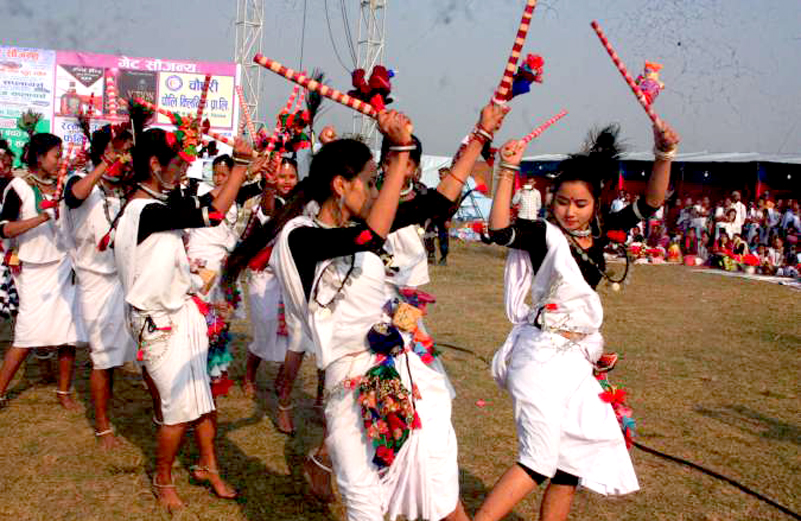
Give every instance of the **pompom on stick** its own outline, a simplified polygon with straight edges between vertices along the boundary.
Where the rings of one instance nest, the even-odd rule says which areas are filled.
[[[513,79],[517,68],[517,64],[525,42],[530,25],[534,10],[538,0],[527,0],[522,17],[510,55],[500,83],[496,91],[493,101],[497,104],[505,103],[509,98],[513,83]]]
[[[521,140],[525,145],[529,144],[531,141],[539,137],[544,131],[566,115],[569,114],[564,110],[563,110],[557,114],[535,129]]]
[[[600,27],[597,21],[592,21],[591,25],[599,39],[609,55],[618,70],[635,95],[641,105],[653,123],[658,128],[662,128],[662,121],[652,108],[641,90],[632,77]]]

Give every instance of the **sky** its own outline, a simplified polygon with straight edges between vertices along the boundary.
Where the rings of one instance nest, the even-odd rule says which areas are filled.
[[[660,79],[667,85],[653,106],[682,136],[681,152],[722,152],[801,153],[801,2],[797,0],[767,0],[758,3],[741,0],[541,0],[536,9],[524,51],[539,54],[545,59],[545,81],[510,102],[512,110],[496,141],[520,137],[564,108],[570,113],[529,146],[527,154],[562,153],[579,150],[589,129],[619,122],[624,140],[633,152],[652,148],[651,124],[591,29],[590,22],[596,19],[635,77],[646,59],[664,64]],[[396,71],[393,86],[394,107],[410,115],[427,154],[452,155],[500,80],[523,9],[524,0],[387,0],[385,66]],[[236,0],[0,0],[0,44],[185,60],[228,61],[234,60]],[[291,67],[302,67],[323,69],[331,86],[348,91],[357,43],[359,0],[266,0],[262,53]],[[292,87],[287,81],[265,70],[262,79],[262,112],[269,121],[281,109]],[[319,124],[334,124],[342,134],[352,129],[352,111],[328,102]]]

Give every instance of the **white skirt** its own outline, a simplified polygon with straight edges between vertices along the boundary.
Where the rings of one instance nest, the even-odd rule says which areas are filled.
[[[532,326],[523,326],[517,330],[512,346],[506,345],[497,353],[494,366],[496,379],[504,383],[513,398],[519,448],[519,463],[546,477],[553,477],[558,470],[580,477],[580,485],[604,495],[623,495],[638,490],[639,486],[621,430],[611,405],[600,400],[602,389],[593,375],[592,360],[597,360],[604,348],[601,333],[594,333],[576,344],[559,335],[544,332]],[[505,356],[508,361],[507,373],[498,375],[498,356]]]
[[[41,264],[25,262],[19,274],[14,275],[14,280],[19,296],[20,305],[14,332],[14,347],[23,348],[70,345],[86,341],[80,317],[75,285],[73,285],[71,264],[66,256],[59,261]]]
[[[188,298],[181,309],[175,313],[157,312],[146,313],[132,310],[130,314],[131,333],[141,344],[144,357],[144,366],[159,391],[164,424],[172,425],[194,421],[203,415],[215,410],[207,367],[208,342],[206,321],[192,300]],[[147,321],[149,316],[153,323]]]
[[[422,428],[413,431],[389,469],[380,473],[373,462],[375,451],[364,430],[360,406],[356,400],[356,392],[345,390],[343,383],[344,379],[364,374],[373,365],[374,356],[366,353],[343,358],[326,367],[327,388],[331,394],[325,410],[328,432],[326,444],[331,456],[338,487],[347,509],[347,519],[353,521],[371,521],[383,519],[386,514],[391,521],[401,515],[408,519],[440,520],[455,510],[459,500],[459,474],[457,458],[458,450],[456,436],[451,423],[451,395],[446,375],[424,364],[416,354],[409,355],[409,362],[413,379],[421,394],[421,399],[415,401],[415,406],[421,421]],[[403,355],[395,361],[407,390],[411,388],[405,360]]]
[[[248,286],[250,317],[253,328],[253,339],[248,348],[249,352],[265,361],[276,362],[284,362],[287,350],[288,336],[278,335],[279,323],[278,315],[281,296],[280,283],[275,275],[266,271],[257,272],[251,272]]]
[[[124,293],[118,274],[101,274],[84,270],[78,270],[78,292],[81,315],[88,338],[93,368],[102,370],[121,366],[126,362],[135,360],[136,346],[126,326]]]

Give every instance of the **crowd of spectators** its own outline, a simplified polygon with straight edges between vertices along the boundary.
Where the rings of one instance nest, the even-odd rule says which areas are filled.
[[[755,201],[744,201],[739,191],[735,191],[713,205],[708,196],[698,198],[688,197],[673,199],[678,203],[661,209],[647,221],[629,232],[628,251],[640,262],[672,262],[698,266],[702,265],[725,270],[779,276],[798,277],[801,270],[801,252],[798,247],[798,239],[801,232],[801,213],[798,199],[774,199],[766,192]],[[619,210],[637,199],[622,191],[612,203],[612,210]]]

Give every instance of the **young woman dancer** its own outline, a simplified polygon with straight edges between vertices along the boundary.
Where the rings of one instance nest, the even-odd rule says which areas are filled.
[[[382,247],[392,227],[400,228],[451,212],[486,137],[499,125],[506,111],[491,105],[484,110],[477,136],[453,170],[453,175],[415,204],[398,210],[410,150],[414,149],[409,120],[395,111],[379,114],[379,128],[394,143],[380,193],[376,188],[376,167],[368,147],[356,140],[344,139],[325,144],[314,157],[309,173],[283,211],[270,222],[265,239],[281,230],[271,259],[282,285],[287,313],[297,318],[312,341],[318,367],[325,369],[328,398],[325,411],[327,430],[326,443],[349,520],[371,520],[404,516],[410,519],[467,519],[458,497],[457,443],[450,419],[451,397],[446,375],[432,364],[431,352],[419,351],[411,330],[416,330],[416,321],[398,310],[405,309],[388,289],[387,268],[391,263]],[[375,371],[397,372],[388,384],[407,414],[406,431],[397,416],[376,417],[368,429],[362,415],[375,404],[369,386]],[[393,439],[406,441],[393,449],[375,441],[391,424]],[[315,218],[298,215],[311,200],[321,208]],[[383,337],[395,339],[389,359],[379,354]],[[390,320],[404,325],[390,326]]]
[[[77,174],[69,178],[65,186],[62,210],[63,228],[74,264],[81,317],[88,336],[92,366],[90,377],[90,389],[95,411],[95,434],[102,449],[109,449],[117,444],[108,415],[108,404],[112,395],[114,369],[135,358],[136,350],[133,340],[126,327],[123,290],[117,272],[112,249],[101,247],[103,239],[120,210],[124,188],[123,181],[128,172],[119,171],[121,162],[115,165],[119,157],[126,154],[132,145],[132,134],[126,130],[118,133],[108,125],[92,133],[90,155],[94,169],[87,174]],[[108,172],[113,167],[116,171]]]
[[[267,263],[268,258],[265,254],[260,261],[251,262],[248,286],[248,293],[251,322],[253,326],[253,339],[248,348],[245,376],[242,389],[247,396],[254,396],[256,391],[256,375],[261,361],[284,363],[290,341],[283,308],[283,302],[280,285],[272,270]],[[258,226],[263,227],[274,214],[282,208],[287,198],[298,182],[297,164],[292,158],[281,158],[275,184],[265,187],[257,212]],[[291,417],[279,420],[279,428],[283,432],[293,432]]]
[[[141,352],[146,371],[158,392],[163,420],[157,435],[156,471],[152,482],[160,504],[171,510],[183,507],[172,479],[172,466],[188,426],[193,425],[200,454],[198,465],[189,469],[193,479],[210,484],[215,494],[227,500],[238,495],[220,476],[215,450],[216,416],[207,369],[208,336],[206,320],[200,310],[201,304],[189,294],[192,288],[190,267],[182,237],[184,229],[218,225],[233,202],[246,176],[246,168],[241,165],[235,167],[226,183],[216,196],[184,197],[175,188],[188,166],[182,146],[175,137],[160,129],[150,129],[137,136],[133,151],[135,191],[124,206],[116,230],[114,252],[125,295],[129,325]],[[246,158],[251,152],[245,143],[238,139],[236,147]]]
[[[616,128],[605,128],[583,153],[574,154],[560,164],[547,220],[526,221],[510,225],[510,206],[514,180],[525,146],[517,140],[503,146],[498,183],[490,218],[490,234],[494,242],[511,248],[507,261],[505,276],[506,311],[514,327],[492,362],[495,380],[513,397],[519,449],[517,462],[502,476],[474,518],[478,521],[498,520],[505,516],[521,499],[545,481],[550,479],[540,506],[540,520],[565,520],[578,484],[600,493],[616,495],[632,492],[639,488],[621,430],[611,405],[600,400],[601,387],[593,375],[593,368],[602,353],[603,341],[600,331],[603,315],[600,299],[594,288],[607,276],[603,253],[610,230],[628,230],[662,206],[669,182],[671,159],[676,153],[678,138],[668,126],[654,130],[656,157],[644,198],[618,212],[601,215],[600,200],[605,183],[611,186],[618,173]],[[530,287],[532,305],[525,304]]]
[[[33,348],[58,349],[58,380],[57,397],[62,406],[68,409],[77,409],[77,404],[72,400],[70,388],[72,379],[76,344],[85,340],[78,316],[76,289],[72,279],[72,264],[63,241],[59,240],[56,224],[53,198],[61,154],[61,139],[50,133],[39,133],[31,138],[25,160],[29,170],[29,176],[14,178],[6,187],[0,222],[0,236],[15,241],[21,270],[13,277],[19,295],[20,305],[14,332],[13,345],[6,353],[0,373],[0,407],[6,402],[5,392],[19,367]]]

